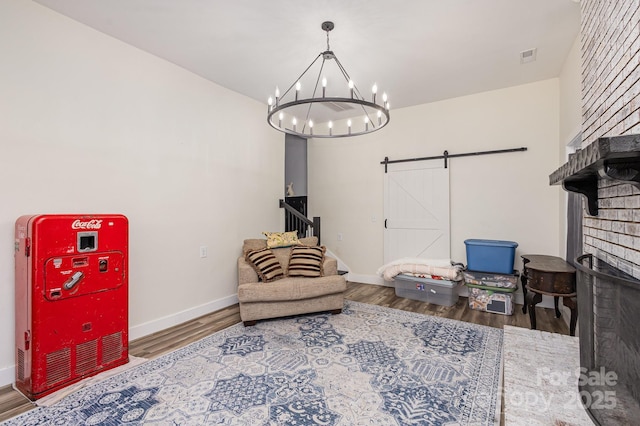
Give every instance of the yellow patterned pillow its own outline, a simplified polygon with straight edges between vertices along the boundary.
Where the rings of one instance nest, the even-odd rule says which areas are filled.
[[[288,247],[301,244],[297,236],[297,231],[292,231],[288,232],[262,232],[267,238],[267,248],[275,248]]]

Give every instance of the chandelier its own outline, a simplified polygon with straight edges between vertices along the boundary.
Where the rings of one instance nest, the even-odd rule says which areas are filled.
[[[327,21],[322,23],[321,28],[326,32],[327,42],[327,49],[319,54],[304,71],[282,95],[276,86],[275,97],[269,97],[267,122],[275,129],[285,133],[306,138],[336,138],[362,135],[376,131],[387,125],[390,119],[388,98],[386,93],[382,94],[381,103],[377,102],[377,84],[373,84],[369,100],[365,99],[329,45],[329,33],[334,27],[334,22]],[[315,74],[312,70],[314,66],[320,70]],[[336,95],[339,91],[343,95]],[[335,64],[332,68],[329,64]]]

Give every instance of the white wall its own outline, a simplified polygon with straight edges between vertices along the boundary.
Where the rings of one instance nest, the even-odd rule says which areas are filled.
[[[516,267],[521,268],[520,254],[533,253],[560,255],[564,249],[558,246],[560,187],[549,185],[548,175],[558,167],[559,109],[559,87],[558,78],[535,83],[391,111],[391,123],[385,128],[371,135],[335,140],[309,140],[309,195],[311,215],[322,217],[323,242],[351,268],[350,279],[366,282],[382,283],[374,274],[383,261],[383,185],[384,167],[380,163],[387,155],[390,160],[440,155],[446,150],[451,154],[522,147],[529,148],[524,152],[456,158],[450,160],[451,258],[466,263],[465,239],[480,238],[517,241],[519,245],[516,254]],[[343,233],[343,241],[337,241],[337,233]]]
[[[563,164],[566,160],[566,145],[581,131],[582,119],[582,95],[581,86],[582,82],[581,69],[580,37],[576,37],[574,42],[563,65],[559,78],[560,83],[560,160]]]
[[[567,146],[576,136],[581,133],[582,117],[582,103],[581,84],[582,84],[581,65],[580,36],[576,38],[563,65],[559,78],[560,98],[560,128],[558,153],[560,166],[568,160]],[[561,201],[560,216],[560,222],[561,226],[559,235],[561,247],[566,247],[566,234],[567,192],[561,191],[560,196]]]
[[[13,260],[14,221],[19,215],[46,213],[123,213],[130,219],[130,313],[131,339],[236,302],[236,260],[244,238],[257,238],[263,230],[280,230],[282,213],[277,207],[284,188],[284,138],[265,123],[263,105],[214,84],[169,63],[88,28],[32,2],[21,0],[2,0],[0,8],[0,226],[0,386],[13,381],[14,349],[14,283]],[[199,246],[208,245],[208,258],[199,258]]]

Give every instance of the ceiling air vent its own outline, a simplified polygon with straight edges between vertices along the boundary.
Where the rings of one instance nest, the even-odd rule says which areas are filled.
[[[332,110],[336,112],[340,112],[354,109],[355,108],[351,105],[343,102],[339,103],[335,102],[327,102],[323,103],[323,105]]]
[[[536,59],[537,52],[537,48],[532,48],[534,49],[530,49],[520,52],[520,60],[521,64],[523,64],[535,61]]]

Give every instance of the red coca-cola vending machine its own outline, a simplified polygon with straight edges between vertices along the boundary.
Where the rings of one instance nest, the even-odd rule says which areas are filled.
[[[46,214],[22,216],[15,223],[15,236],[16,388],[32,400],[37,399],[84,378],[126,363],[128,358],[128,219],[122,215],[99,215]]]

